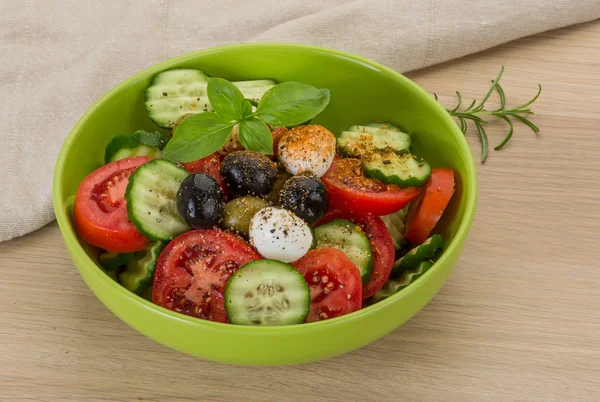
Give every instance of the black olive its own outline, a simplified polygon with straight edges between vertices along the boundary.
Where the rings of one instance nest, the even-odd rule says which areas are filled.
[[[326,188],[319,178],[313,176],[299,175],[288,179],[282,187],[280,201],[283,207],[293,212],[310,224],[317,222],[324,216],[328,208],[328,197]]]
[[[177,205],[179,212],[190,226],[195,229],[201,229],[210,227],[216,225],[222,220],[224,209],[224,200],[222,191],[219,185],[212,176],[202,173],[196,173],[185,178],[181,184],[177,196]]]
[[[276,179],[277,173],[276,165],[270,159],[264,155],[253,151],[236,151],[226,156],[223,161],[220,169],[221,175],[230,191],[239,196],[263,196],[269,194]]]

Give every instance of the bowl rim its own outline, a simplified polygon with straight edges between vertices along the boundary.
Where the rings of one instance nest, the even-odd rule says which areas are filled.
[[[397,71],[369,59],[344,51],[318,46],[296,43],[274,42],[254,42],[213,47],[180,55],[149,67],[137,73],[118,84],[101,97],[85,112],[72,129],[64,141],[56,162],[53,177],[53,200],[56,219],[65,242],[73,256],[83,260],[85,269],[89,269],[97,281],[121,294],[130,301],[163,316],[201,328],[250,334],[298,331],[310,331],[317,328],[324,328],[373,314],[400,299],[407,297],[421,287],[436,268],[444,264],[466,238],[475,214],[478,184],[474,160],[466,138],[452,118],[443,107],[421,87]],[[103,272],[78,243],[77,235],[73,229],[69,227],[69,218],[64,207],[64,198],[62,190],[62,175],[66,158],[71,151],[72,144],[83,123],[117,92],[146,77],[201,56],[244,48],[265,49],[283,48],[331,54],[376,70],[410,88],[416,95],[425,98],[449,125],[461,152],[461,156],[466,159],[466,170],[465,181],[469,182],[468,191],[463,195],[466,199],[464,216],[453,239],[432,267],[405,290],[376,303],[349,314],[327,320],[315,322],[280,326],[245,326],[228,324],[199,319],[178,313],[157,305],[127,290]],[[78,270],[82,269],[74,262]]]

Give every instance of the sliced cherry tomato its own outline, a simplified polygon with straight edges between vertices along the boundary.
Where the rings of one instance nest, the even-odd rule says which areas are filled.
[[[339,209],[364,214],[385,215],[393,213],[401,209],[419,194],[419,189],[412,187],[404,189],[394,185],[385,185],[378,180],[368,178],[364,175],[360,159],[350,158],[341,159],[336,157],[327,173],[321,178],[327,189],[331,205]]]
[[[224,182],[220,173],[220,168],[221,162],[220,158],[218,154],[214,153],[204,158],[194,161],[180,164],[189,172],[192,173],[205,173],[209,175],[215,179],[221,188],[225,197],[226,195],[226,186]]]
[[[233,273],[241,266],[251,261],[261,258],[259,254],[247,243],[236,235],[217,229],[206,229],[189,231],[177,237],[167,245],[161,254],[156,266],[152,298],[154,303],[171,310],[194,317],[220,322],[227,322],[225,311],[223,295],[227,282]]]
[[[124,196],[129,177],[137,167],[151,160],[151,158],[142,156],[123,159],[109,163],[90,173],[79,186],[74,203],[73,216],[75,227],[80,236],[88,243],[109,251],[123,253],[138,251],[144,249],[149,240],[139,232],[133,224],[129,221]]]
[[[274,155],[278,155],[278,145],[281,138],[288,130],[286,127],[282,126],[280,127],[271,128],[271,131],[273,139],[273,151]]]
[[[305,322],[313,322],[341,316],[359,310],[362,306],[362,283],[359,269],[341,250],[330,248],[310,250],[304,257],[291,264],[305,277],[310,289],[311,301],[310,310]]]
[[[382,288],[390,276],[394,261],[395,256],[395,252],[391,236],[384,222],[379,217],[371,215],[362,215],[346,211],[334,210],[330,210],[317,225],[323,224],[335,219],[344,219],[349,220],[359,226],[369,239],[372,249],[374,261],[373,264],[373,269],[370,280],[363,288],[363,299],[369,298]]]
[[[225,323],[229,322],[225,308],[224,297],[223,293],[222,293],[217,290],[213,288],[211,291],[212,315],[212,321]]]
[[[427,239],[441,217],[451,198],[454,192],[455,181],[454,180],[454,171],[451,169],[446,169],[434,168],[432,173],[426,184],[417,198],[409,206],[405,228],[405,238],[415,244],[421,244]]]

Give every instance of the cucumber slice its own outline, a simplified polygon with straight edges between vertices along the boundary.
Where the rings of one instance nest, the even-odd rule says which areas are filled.
[[[252,80],[250,81],[241,81],[233,82],[241,91],[246,99],[247,99],[255,106],[257,106],[260,100],[265,93],[275,85],[278,83],[272,80]]]
[[[356,140],[370,143],[372,147],[378,150],[383,150],[389,148],[393,149],[395,152],[400,153],[410,152],[412,144],[410,135],[401,131],[398,127],[385,123],[371,123],[365,126],[361,125],[356,125],[349,127],[347,131],[342,131],[339,136],[341,138],[346,138],[346,141]]]
[[[139,294],[153,282],[156,263],[160,255],[166,244],[162,242],[158,241],[150,244],[146,250],[136,252],[134,257],[126,266],[125,270],[119,274],[119,281],[122,285],[124,287],[134,293]]]
[[[314,229],[315,238],[317,242],[317,248],[336,248],[344,252],[355,265],[359,268],[363,284],[367,283],[371,277],[373,264],[373,257],[372,248],[369,240],[360,227],[348,220],[342,219],[336,219],[319,226]]]
[[[390,130],[394,131],[398,131],[402,132],[401,128],[393,124],[385,122],[372,122],[367,124],[366,125],[366,126],[371,127],[375,127],[377,128]]]
[[[309,288],[303,276],[294,268],[290,265],[280,261],[265,259],[251,262],[239,268],[229,280],[224,295],[226,312],[231,323],[242,325],[256,325],[269,326],[299,324],[303,322],[308,314],[311,301]]]
[[[337,138],[337,147],[339,152],[344,155],[350,157],[361,157],[368,152],[379,151],[390,149],[398,153],[405,153],[410,152],[411,146],[411,139],[409,135],[401,132],[394,132],[389,130],[375,129],[374,132],[360,131],[342,131]],[[362,127],[371,130],[371,127],[361,126],[352,126],[355,127]]]
[[[366,125],[354,125],[349,127],[346,131],[359,133],[362,134],[367,134],[385,136],[389,136],[391,139],[394,136],[399,136],[403,138],[407,138],[410,142],[410,134],[405,133],[396,126],[386,123],[370,123]]]
[[[313,240],[309,249],[309,251],[318,248],[318,244],[315,228],[311,227],[310,228]]]
[[[135,253],[123,253],[107,252],[103,252],[98,256],[98,260],[102,267],[109,271],[116,272],[118,268],[124,266],[134,258]]]
[[[394,263],[392,271],[394,273],[402,273],[402,272],[414,269],[423,261],[427,260],[433,257],[437,250],[443,248],[443,240],[441,235],[433,235],[422,244],[413,248],[409,251],[401,258]]]
[[[236,81],[232,83],[237,86],[240,90],[250,88],[258,88],[271,87],[277,84],[277,82],[273,80],[267,79],[263,79],[265,80],[256,80]]]
[[[190,229],[179,213],[176,203],[178,190],[182,182],[189,174],[186,170],[167,160],[157,159],[142,165],[130,176],[125,196],[129,218],[140,232],[152,240],[161,241],[167,241]]]
[[[146,90],[146,97],[145,106],[151,120],[160,127],[165,128],[172,128],[175,123],[181,115],[188,113],[193,113],[204,112],[213,110],[209,103],[207,91],[208,76],[203,72],[199,70],[186,68],[175,68],[157,74],[152,80],[150,85]]]
[[[150,133],[142,130],[140,130],[131,135],[120,135],[112,139],[107,146],[105,152],[105,163],[107,163],[130,157],[139,156],[148,156],[152,158],[159,158],[162,150],[167,143],[161,134],[157,132]]]
[[[208,75],[200,70],[188,68],[177,68],[161,72],[153,78],[150,85],[146,90],[146,97],[145,106],[151,120],[161,128],[173,128],[177,121],[182,115],[190,113],[194,114],[212,111],[207,93]],[[250,102],[256,105],[262,97],[276,82],[270,80],[254,80],[233,82]]]
[[[346,131],[359,133],[370,134],[376,134],[380,132],[381,128],[382,127],[375,127],[359,125],[351,125]]]
[[[383,216],[380,217],[385,224],[392,238],[393,243],[395,250],[399,250],[407,244],[407,242],[403,234],[405,229],[406,214],[404,210],[400,210],[395,213]]]
[[[419,263],[415,269],[410,270],[403,272],[399,279],[391,279],[387,281],[383,288],[378,291],[370,300],[370,305],[391,296],[405,288],[415,281],[427,271],[433,264],[429,261],[424,261]]]
[[[418,159],[409,153],[399,155],[390,150],[385,151],[369,153],[362,158],[363,162],[363,168],[366,176],[378,179],[386,184],[395,184],[402,188],[413,187],[421,187],[428,179],[431,174],[431,167],[424,159]]]
[[[120,267],[115,270],[109,270],[103,267],[100,267],[101,270],[108,276],[116,282],[118,283],[118,275],[121,268],[122,267]]]

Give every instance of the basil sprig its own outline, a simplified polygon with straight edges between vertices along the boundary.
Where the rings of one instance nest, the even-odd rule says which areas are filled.
[[[254,113],[252,106],[236,85],[222,78],[209,78],[207,90],[209,101],[214,111],[196,114],[183,120],[177,128],[172,138],[163,151],[163,158],[176,162],[188,162],[203,158],[219,150],[227,141],[235,125],[239,124],[240,143],[247,149],[265,154],[273,154],[273,145],[271,132],[267,124],[274,126],[292,126],[308,121],[323,111],[329,102],[330,94],[328,89],[320,89],[298,82],[286,82],[275,85],[263,95]]]

